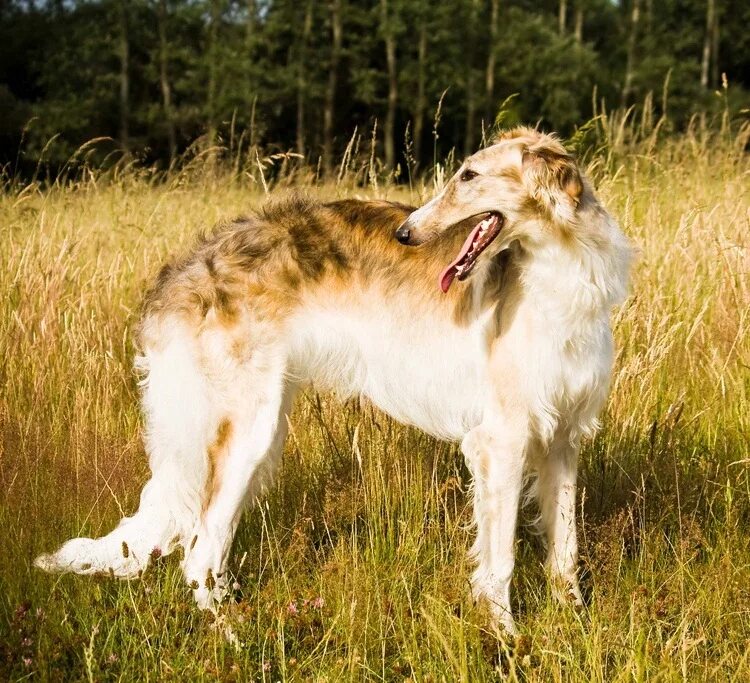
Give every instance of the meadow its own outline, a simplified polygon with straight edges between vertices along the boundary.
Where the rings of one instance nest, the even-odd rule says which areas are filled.
[[[131,338],[143,291],[168,255],[188,248],[197,234],[295,188],[319,197],[383,197],[419,204],[450,171],[450,161],[399,185],[378,173],[373,157],[346,155],[336,178],[320,183],[286,157],[259,157],[247,165],[200,156],[164,174],[124,164],[99,172],[82,162],[56,183],[3,181],[0,197],[0,674],[2,680],[450,681],[750,681],[750,188],[749,127],[693,125],[686,133],[667,137],[656,128],[639,135],[633,122],[623,118],[603,122],[584,160],[602,198],[638,247],[630,298],[613,316],[619,353],[602,431],[582,449],[578,520],[587,608],[579,613],[555,605],[544,579],[541,540],[527,529],[520,533],[514,601],[521,637],[512,644],[497,638],[469,597],[470,479],[459,449],[396,424],[362,401],[343,402],[310,389],[296,403],[280,476],[262,501],[245,515],[233,552],[236,597],[217,620],[195,609],[174,556],[156,560],[138,581],[44,575],[30,566],[34,557],[73,536],[103,534],[135,506],[147,474]],[[231,623],[236,643],[223,635]]]

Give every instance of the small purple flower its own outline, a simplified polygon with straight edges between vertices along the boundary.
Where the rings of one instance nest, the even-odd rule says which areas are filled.
[[[109,664],[113,664],[119,661],[119,657],[115,654],[111,652],[107,658],[107,663]]]
[[[296,616],[299,612],[296,602],[293,601],[288,604],[287,609],[288,614],[292,616]]]
[[[22,646],[28,648],[32,646],[33,644],[33,640],[29,637],[25,637],[22,641]]]
[[[271,669],[271,663],[268,661],[264,661],[262,665],[262,670],[265,672],[269,672]]]
[[[313,600],[312,600],[311,604],[313,608],[318,609],[322,609],[325,603],[324,599],[321,595]]]
[[[31,667],[33,663],[33,659],[30,657],[23,657],[23,663],[27,668]]]

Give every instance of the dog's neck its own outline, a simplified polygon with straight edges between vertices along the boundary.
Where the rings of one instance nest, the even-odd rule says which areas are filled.
[[[607,321],[611,308],[625,298],[630,250],[628,243],[615,224],[612,222],[595,231],[585,231],[566,242],[547,242],[543,245],[513,243],[475,274],[472,284],[472,297],[476,319],[482,317],[488,306],[502,306],[510,300],[528,308],[532,315],[548,325],[550,330],[569,338],[583,332],[585,327]]]

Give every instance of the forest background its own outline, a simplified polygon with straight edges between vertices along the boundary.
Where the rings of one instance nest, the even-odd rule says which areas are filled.
[[[606,109],[635,107],[637,115],[662,119],[665,128],[684,130],[692,116],[723,112],[741,116],[750,104],[750,6],[745,0],[453,0],[449,2],[410,0],[5,0],[0,3],[0,158],[8,175],[30,176],[42,165],[54,177],[80,146],[89,142],[89,159],[99,163],[126,158],[165,168],[174,160],[210,149],[230,149],[253,163],[256,152],[279,153],[329,175],[353,140],[397,178],[428,168],[454,150],[458,156],[471,152],[495,123],[536,123],[567,135]]]

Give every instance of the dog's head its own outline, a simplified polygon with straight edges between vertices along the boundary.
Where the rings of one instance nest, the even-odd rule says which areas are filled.
[[[450,229],[465,230],[466,238],[461,249],[440,275],[440,287],[446,292],[454,279],[464,280],[470,274],[479,259],[491,258],[517,240],[530,247],[550,239],[562,238],[576,228],[576,215],[584,190],[584,183],[576,162],[554,135],[544,134],[528,128],[520,128],[500,135],[493,144],[469,157],[436,197],[416,211],[397,229],[395,236],[401,243],[417,246]]]

